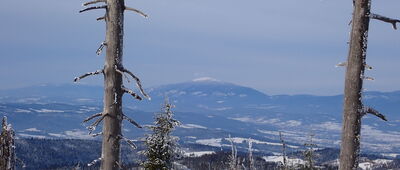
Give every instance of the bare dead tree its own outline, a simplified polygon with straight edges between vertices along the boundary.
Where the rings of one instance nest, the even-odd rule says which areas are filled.
[[[253,154],[252,143],[253,142],[251,138],[249,138],[248,141],[248,152],[249,166],[249,170],[253,170],[257,169],[255,167]]]
[[[365,114],[369,113],[378,117],[386,121],[386,117],[373,108],[363,106],[362,99],[363,80],[373,80],[373,78],[367,77],[364,74],[365,68],[370,69],[373,69],[366,64],[367,42],[370,18],[390,23],[396,30],[396,24],[400,20],[393,19],[376,14],[371,14],[371,0],[353,0],[353,5],[354,9],[353,14],[351,36],[349,45],[350,47],[347,62],[339,64],[338,66],[346,66],[344,104],[342,135],[340,158],[340,164],[339,166],[340,170],[348,170],[357,169],[358,165],[358,160],[360,148],[361,123],[361,119]]]
[[[282,165],[283,163],[283,168],[281,169],[286,170],[288,169],[287,159],[286,152],[286,145],[284,140],[283,137],[282,133],[279,131],[279,134],[280,140],[282,144],[282,154],[283,160]]]
[[[89,127],[90,134],[94,131],[98,124],[104,121],[102,133],[98,133],[92,136],[103,135],[102,150],[102,157],[89,164],[90,165],[94,164],[100,161],[102,170],[109,170],[120,169],[121,165],[120,158],[120,140],[124,138],[121,132],[121,124],[123,119],[127,120],[131,123],[140,128],[140,126],[134,121],[122,113],[122,97],[124,93],[128,93],[136,99],[141,100],[143,99],[137,94],[123,85],[123,77],[127,78],[126,73],[135,80],[141,94],[148,99],[151,99],[143,90],[140,80],[130,71],[124,68],[122,61],[123,53],[123,36],[124,10],[133,11],[147,18],[147,15],[140,11],[126,6],[124,0],[95,0],[83,4],[83,6],[94,5],[100,3],[104,5],[88,7],[78,12],[83,12],[92,10],[105,9],[105,15],[101,17],[97,18],[97,20],[104,20],[106,24],[106,40],[102,42],[99,48],[96,52],[98,56],[104,47],[106,48],[105,64],[103,69],[87,73],[74,79],[75,82],[88,76],[94,75],[103,74],[104,78],[104,106],[103,111],[92,116],[86,119],[84,122],[91,121],[89,120],[97,118]]]
[[[0,169],[3,170],[14,170],[15,168],[16,162],[15,151],[14,136],[14,132],[10,125],[7,124],[7,118],[3,116],[2,125],[2,129],[0,137]]]

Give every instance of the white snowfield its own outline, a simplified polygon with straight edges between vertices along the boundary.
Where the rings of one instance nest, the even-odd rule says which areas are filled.
[[[226,146],[221,143],[223,139],[227,141],[233,140],[232,141],[232,142],[237,143],[246,143],[249,141],[250,141],[255,144],[261,144],[277,146],[282,146],[282,144],[280,143],[267,142],[258,140],[245,138],[235,137],[231,137],[230,139],[228,138],[220,138],[202,139],[196,140],[196,143],[204,145],[212,146],[217,147]],[[298,146],[290,145],[285,145],[288,147],[298,149],[296,148],[300,148]]]
[[[266,156],[262,157],[266,162],[281,162],[283,165],[283,156]],[[293,165],[300,164],[304,165],[305,163],[306,162],[301,159],[293,158],[287,158],[287,161],[288,165]]]
[[[185,151],[184,156],[189,157],[200,157],[204,155],[208,155],[215,154],[215,152],[213,151],[196,151],[194,152],[186,152]]]
[[[204,129],[208,129],[205,127],[200,125],[194,124],[183,124],[178,127],[190,129],[195,128]]]

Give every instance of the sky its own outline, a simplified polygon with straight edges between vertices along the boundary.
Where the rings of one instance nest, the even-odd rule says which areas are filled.
[[[125,12],[124,57],[124,65],[140,77],[145,87],[189,81],[201,77],[211,77],[220,80],[254,88],[271,95],[278,94],[300,94],[331,95],[343,93],[345,68],[334,68],[337,63],[345,61],[347,57],[351,15],[352,11],[352,1],[348,0],[176,0],[126,0],[126,5],[142,10],[150,16],[146,19],[132,12]],[[102,68],[104,64],[104,54],[97,56],[96,50],[105,37],[105,22],[94,20],[104,14],[103,10],[91,11],[79,14],[83,1],[73,0],[40,0],[36,1],[4,0],[0,8],[0,89],[8,89],[49,83],[54,84],[71,83],[75,76]],[[399,63],[400,30],[393,30],[390,24],[372,20],[370,25],[367,63],[375,68],[371,71],[367,71],[365,75],[374,77],[376,81],[366,81],[364,87],[370,91],[391,91],[400,90]],[[382,0],[372,2],[372,12],[400,19],[400,0]],[[102,85],[102,76],[86,78],[81,83],[93,85]]]

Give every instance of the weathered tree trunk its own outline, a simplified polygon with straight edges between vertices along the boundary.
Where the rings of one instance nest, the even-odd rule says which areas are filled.
[[[103,114],[107,115],[104,119],[103,132],[102,155],[103,159],[101,165],[101,170],[108,170],[119,169],[120,162],[120,142],[122,115],[122,98],[123,94],[122,85],[122,75],[116,71],[116,68],[122,68],[123,40],[123,31],[124,5],[124,0],[107,0],[107,10],[105,19],[106,23],[106,41],[107,45],[104,69],[104,109]]]
[[[362,93],[362,89],[364,74],[367,45],[368,30],[370,18],[369,19],[370,11],[370,0],[354,0],[354,8],[349,53],[347,62],[347,66],[345,78],[344,103],[344,108],[342,132],[342,139],[340,157],[340,170],[350,170],[358,168],[358,159],[360,147],[360,141],[361,119],[363,114]]]
[[[83,12],[98,9],[106,9],[106,13],[104,17],[97,18],[97,20],[105,20],[106,24],[106,40],[102,43],[96,53],[98,56],[106,45],[106,51],[105,64],[103,69],[92,72],[85,73],[79,77],[75,77],[74,82],[76,82],[88,76],[102,74],[104,75],[104,107],[102,112],[93,115],[84,120],[85,123],[95,118],[98,119],[88,127],[89,131],[92,136],[103,135],[102,152],[101,157],[87,165],[91,166],[101,161],[101,170],[110,170],[119,169],[123,166],[120,161],[120,140],[123,139],[134,148],[135,147],[131,140],[124,137],[121,132],[122,119],[126,120],[138,128],[143,128],[132,119],[123,114],[122,109],[122,97],[124,93],[128,93],[136,99],[143,100],[140,96],[131,90],[123,86],[123,74],[129,81],[129,77],[124,74],[128,74],[135,81],[137,86],[143,96],[150,100],[150,97],[144,92],[139,78],[130,71],[124,68],[122,63],[123,49],[123,35],[124,11],[126,10],[135,12],[147,18],[147,15],[137,9],[126,7],[123,0],[93,0],[83,4],[83,6],[87,6],[100,3],[105,3],[105,5],[88,7],[78,12]],[[103,129],[102,133],[92,134],[98,125],[98,124],[104,120]]]
[[[6,117],[4,117],[2,123],[2,129],[0,137],[0,170],[14,170],[15,168],[15,155],[14,136],[14,132],[11,128],[7,123],[7,121]]]

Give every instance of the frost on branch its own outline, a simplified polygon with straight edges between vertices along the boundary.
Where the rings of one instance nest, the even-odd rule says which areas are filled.
[[[78,77],[76,77],[74,78],[74,82],[76,82],[86,77],[94,75],[99,75],[97,74],[103,73],[103,70],[97,70],[93,72],[89,72],[82,75]]]
[[[104,0],[96,0],[88,2],[87,2],[81,5],[83,6],[87,6],[93,4],[104,2],[105,3],[107,2]]]
[[[134,98],[138,100],[142,100],[142,98],[134,92],[131,90],[124,87],[120,88],[122,89],[124,93],[128,93],[129,94]]]
[[[105,113],[107,114],[101,113],[101,117],[100,117],[94,122],[89,126],[86,128],[89,130],[89,134],[92,134],[93,130],[94,132],[95,130],[98,125],[105,117],[106,116],[109,114]],[[95,117],[93,116],[92,116],[93,118]],[[97,115],[99,114],[95,114]],[[95,116],[97,117],[99,116]]]
[[[90,163],[86,165],[89,166],[89,167],[94,165],[101,161],[102,160],[101,156],[100,158],[94,160]]]
[[[106,46],[107,45],[105,41],[103,41],[100,45],[96,52],[97,55],[100,55],[105,45]],[[97,20],[102,20],[98,18],[97,18]],[[102,19],[104,19],[103,17]]]
[[[377,110],[371,107],[363,107],[363,108],[360,112],[362,115],[363,116],[368,113],[376,116],[381,119],[385,121],[387,121],[386,117],[381,113]]]

